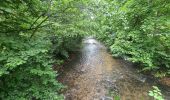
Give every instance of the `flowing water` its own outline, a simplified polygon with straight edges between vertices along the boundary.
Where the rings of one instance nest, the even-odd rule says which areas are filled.
[[[76,54],[77,56],[70,63],[65,66],[65,70],[59,77],[59,81],[68,86],[67,90],[65,92],[64,90],[65,100],[113,100],[113,96],[118,95],[120,96],[121,100],[153,100],[152,98],[148,96],[148,91],[151,90],[152,86],[154,85],[158,86],[159,85],[157,81],[156,81],[152,78],[138,73],[134,67],[134,65],[126,61],[119,59],[113,58],[107,51],[107,50],[104,45],[103,45],[94,39],[92,38],[87,38],[83,40],[83,48]],[[163,93],[165,96],[167,100],[170,100],[170,87],[169,89],[162,86],[161,89],[163,89]]]

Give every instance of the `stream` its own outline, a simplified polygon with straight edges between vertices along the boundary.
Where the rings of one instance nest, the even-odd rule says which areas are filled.
[[[148,95],[148,91],[152,89],[152,86],[157,86],[161,89],[164,96],[166,100],[170,100],[170,88],[165,87],[160,85],[154,78],[147,76],[137,72],[137,69],[134,69],[135,65],[127,61],[120,59],[111,57],[113,56],[107,52],[107,48],[102,44],[96,40],[92,38],[87,38],[83,40],[83,48],[79,51],[81,52],[77,52],[76,57],[66,65],[65,66],[64,72],[59,75],[59,81],[65,85],[67,86],[67,88],[64,92],[65,100],[113,100],[113,96],[117,95],[120,96],[121,100],[153,100],[153,98],[149,96]]]

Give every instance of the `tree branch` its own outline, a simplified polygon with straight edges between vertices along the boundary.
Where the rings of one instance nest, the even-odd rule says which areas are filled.
[[[35,29],[31,35],[30,38],[31,39],[39,28],[49,17],[48,15],[44,20],[35,27]]]

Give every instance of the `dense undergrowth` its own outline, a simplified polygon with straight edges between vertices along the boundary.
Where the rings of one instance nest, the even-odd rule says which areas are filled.
[[[59,93],[63,85],[56,80],[57,72],[53,70],[52,66],[55,64],[60,65],[69,57],[69,53],[75,50],[83,37],[87,32],[88,28],[88,24],[83,24],[89,21],[85,19],[89,16],[82,11],[86,11],[85,7],[86,1],[62,0],[56,1],[58,0],[3,0],[0,4],[0,29],[1,27],[0,34],[0,99],[3,100],[59,100],[63,99],[63,96]]]
[[[55,64],[60,65],[68,58],[70,53],[76,49],[82,38],[88,34],[95,35],[108,46],[109,46],[111,51],[114,56],[119,56],[125,58],[130,61],[141,63],[144,71],[147,70],[157,72],[157,75],[170,75],[170,8],[170,2],[166,0],[97,0],[2,0],[0,4],[0,71],[0,99],[5,100],[60,100],[64,97],[59,93],[63,86],[56,80],[57,72],[53,70],[52,66]]]
[[[99,22],[97,27],[101,28],[102,27],[101,31],[97,35],[98,39],[99,39],[104,42],[107,46],[109,46],[113,56],[118,56],[130,61],[142,64],[140,65],[143,69],[143,71],[148,71],[155,72],[156,77],[157,76],[161,76],[170,75],[170,2],[167,0],[120,0],[115,0],[111,1],[107,0],[101,4],[101,9],[103,9],[99,11],[103,13],[98,14],[99,17],[95,20]]]

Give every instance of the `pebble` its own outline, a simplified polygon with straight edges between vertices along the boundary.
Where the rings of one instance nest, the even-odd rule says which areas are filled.
[[[103,97],[99,100],[113,100],[113,98],[112,97],[104,96],[106,97]]]

